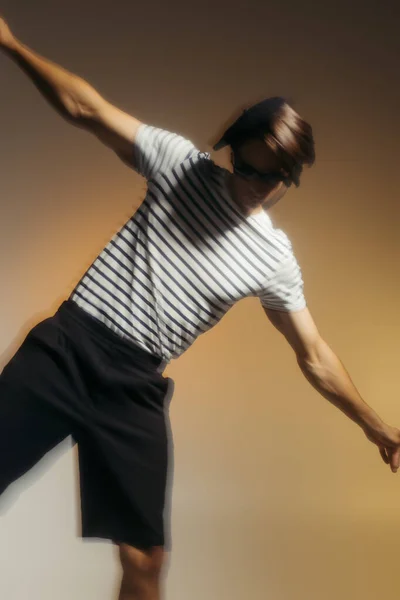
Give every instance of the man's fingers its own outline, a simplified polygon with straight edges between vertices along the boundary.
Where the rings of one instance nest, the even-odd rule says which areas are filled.
[[[383,446],[379,446],[379,451],[381,455],[382,458],[386,464],[389,464],[389,459],[387,455],[386,450]]]
[[[382,446],[379,446],[379,451],[383,460],[386,464],[390,464],[391,470],[396,473],[399,468],[400,464],[400,446],[394,449],[390,448],[388,449]]]
[[[390,459],[390,462],[392,469],[395,473],[398,470],[400,461],[400,447],[397,447],[392,451]]]

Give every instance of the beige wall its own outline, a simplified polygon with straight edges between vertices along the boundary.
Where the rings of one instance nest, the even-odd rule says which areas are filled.
[[[400,426],[398,382],[400,215],[398,196],[399,130],[398,36],[395,3],[351,2],[295,3],[248,2],[244,5],[179,2],[138,5],[118,1],[103,9],[98,3],[72,1],[61,7],[39,0],[31,5],[18,1],[1,9],[18,37],[33,49],[87,79],[108,99],[145,122],[180,133],[208,152],[229,115],[242,103],[281,93],[292,98],[298,111],[313,124],[316,141],[317,163],[270,213],[274,223],[288,233],[303,271],[307,303],[320,331],[344,363],[364,399],[390,424]],[[175,442],[175,475],[173,491],[173,552],[167,583],[167,598],[178,600],[265,598],[276,600],[398,599],[399,481],[358,426],[316,392],[304,378],[286,341],[268,322],[257,299],[250,298],[235,306],[216,328],[204,335],[178,360],[170,364],[164,373],[176,381],[170,410]],[[14,63],[0,55],[1,207],[0,264],[1,368],[16,349],[31,325],[53,313],[118,227],[130,217],[144,196],[145,182],[94,137],[63,122]],[[111,545],[79,540],[75,451],[67,441],[0,501],[0,597],[9,600],[108,600],[114,597],[120,571]],[[211,154],[217,163],[228,167],[229,151]]]

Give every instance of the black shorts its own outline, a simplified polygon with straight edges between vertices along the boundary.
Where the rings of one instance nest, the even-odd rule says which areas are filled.
[[[167,494],[173,457],[173,447],[168,409],[172,393],[173,380],[163,376],[160,367],[163,360],[130,341],[122,338],[70,300],[65,300],[52,317],[45,319],[32,328],[17,351],[0,374],[0,493],[37,463],[46,453],[70,435],[78,445],[82,537],[106,538],[116,543],[124,542],[139,548],[161,545],[169,551],[171,545],[170,528],[170,499]]]

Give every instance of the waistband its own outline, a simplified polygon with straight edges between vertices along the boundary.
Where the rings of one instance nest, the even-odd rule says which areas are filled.
[[[133,341],[129,339],[121,337],[107,326],[92,315],[83,309],[71,299],[66,299],[59,307],[56,314],[64,315],[73,319],[86,329],[99,343],[108,347],[112,346],[114,350],[123,354],[128,359],[139,360],[145,364],[156,368],[165,366],[165,362],[162,357],[153,354],[144,349]]]

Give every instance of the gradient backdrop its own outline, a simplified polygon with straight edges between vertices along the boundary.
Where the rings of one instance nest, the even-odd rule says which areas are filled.
[[[314,168],[305,170],[299,190],[293,189],[269,212],[275,224],[289,235],[302,269],[308,306],[323,337],[340,357],[364,399],[390,424],[400,426],[399,364],[400,313],[400,205],[398,195],[399,146],[399,4],[393,0],[285,1],[207,2],[78,2],[2,0],[0,10],[19,39],[35,51],[86,79],[111,102],[147,123],[180,133],[208,152],[240,105],[274,95],[286,95],[314,128],[317,158]],[[165,588],[170,600],[337,600],[396,600],[399,594],[400,512],[400,473],[395,477],[359,427],[315,391],[299,370],[292,349],[266,318],[257,298],[249,298],[236,305],[217,327],[202,336],[178,361],[173,361],[164,372],[176,381],[170,411],[175,443],[175,467],[173,493],[173,550]],[[92,135],[69,124],[58,115],[14,62],[0,53],[0,167],[1,369],[13,354],[32,325],[54,312],[114,233],[135,211],[144,197],[146,182]],[[77,536],[79,528],[76,450],[68,440],[2,498],[0,505],[0,597],[9,600],[114,600],[120,577],[115,551],[108,542],[82,542]],[[211,154],[216,163],[229,167],[229,149]]]

